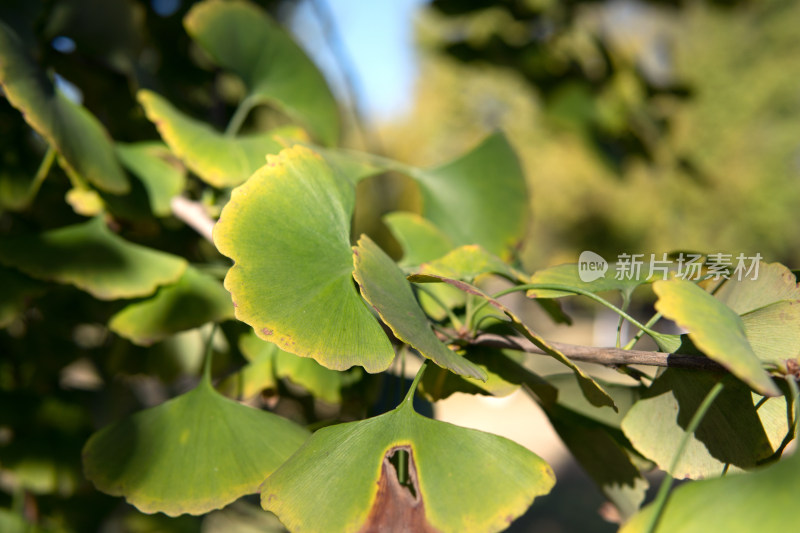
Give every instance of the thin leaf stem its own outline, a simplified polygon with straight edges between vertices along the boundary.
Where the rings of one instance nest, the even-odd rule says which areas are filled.
[[[670,473],[676,469],[684,453],[690,437],[694,433],[710,407],[724,388],[723,381],[718,381],[707,394],[694,414],[682,437],[665,477],[660,486],[656,497],[653,504],[654,512],[645,530],[646,533],[652,533],[654,532],[663,513],[670,491],[672,485],[673,477]]]
[[[632,349],[635,344],[639,341],[646,331],[641,328],[638,333],[622,348],[625,349]],[[662,319],[662,313],[658,312],[652,316],[645,325],[648,328],[652,328],[658,320]]]
[[[565,285],[557,284],[548,284],[534,283],[528,284],[518,285],[498,292],[491,296],[494,299],[515,292],[531,290],[555,290],[585,296],[610,309],[615,312],[638,328],[652,335],[657,333],[641,323],[627,313],[603,298],[589,291]],[[473,313],[489,303],[485,301],[479,304],[473,311]]]
[[[424,373],[427,366],[427,359],[422,364],[415,377],[402,403],[410,406],[413,404],[413,400],[416,389]]]
[[[429,288],[422,284],[415,284],[414,286],[426,294],[440,307],[444,310],[455,329],[462,329],[462,323],[449,307]]]
[[[54,147],[50,145],[47,150],[33,179],[27,192],[27,196],[26,201],[30,202],[36,195],[49,172],[55,159],[56,151]]]
[[[224,135],[227,137],[234,137],[239,132],[250,112],[255,106],[255,100],[250,96],[243,99],[239,104],[228,124],[225,130]]]
[[[218,328],[218,324],[215,322],[213,324],[206,343],[203,369],[202,382],[209,386],[212,386],[212,371],[211,371],[213,355],[213,340]]]

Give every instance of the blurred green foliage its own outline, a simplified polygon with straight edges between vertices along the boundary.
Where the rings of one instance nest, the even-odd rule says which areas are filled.
[[[384,130],[387,145],[408,159],[430,161],[459,149],[497,127],[506,130],[525,163],[533,198],[534,220],[523,256],[534,267],[575,260],[580,251],[590,249],[612,258],[623,252],[660,253],[690,249],[763,255],[767,260],[797,263],[800,258],[800,235],[791,230],[800,200],[800,53],[800,37],[793,21],[800,19],[800,4],[785,0],[757,2],[653,2],[630,0],[599,2],[531,0],[469,1],[436,0],[418,23],[418,36],[425,52],[415,113]]]

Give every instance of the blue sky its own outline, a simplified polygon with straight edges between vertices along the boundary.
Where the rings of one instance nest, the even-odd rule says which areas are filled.
[[[414,83],[417,75],[417,67],[414,48],[414,17],[426,0],[314,0],[327,6],[334,19],[345,52],[349,58],[360,83],[358,96],[363,110],[373,119],[387,119],[403,113],[412,104]],[[293,33],[325,73],[338,97],[343,100],[343,82],[336,60],[323,36],[322,28],[309,1],[305,0],[299,6],[292,24]]]

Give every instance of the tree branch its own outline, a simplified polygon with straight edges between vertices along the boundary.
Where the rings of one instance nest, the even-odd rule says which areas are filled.
[[[680,368],[726,372],[723,367],[711,359],[700,356],[633,350],[626,350],[618,348],[604,348],[574,345],[549,341],[550,346],[558,350],[572,360],[612,366],[630,365],[634,364],[651,366]],[[517,350],[537,354],[547,354],[536,346],[529,340],[522,337],[509,337],[493,334],[484,333],[479,335],[469,343],[475,345]]]
[[[210,242],[212,242],[212,232],[215,222],[208,215],[202,205],[197,202],[188,199],[182,196],[176,196],[171,199],[171,207],[174,216],[185,223]]]

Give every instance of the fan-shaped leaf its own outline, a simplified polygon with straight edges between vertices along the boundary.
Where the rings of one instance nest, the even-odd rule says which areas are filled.
[[[235,317],[229,295],[218,280],[189,266],[177,283],[160,288],[154,297],[147,300],[129,305],[114,315],[109,322],[109,329],[139,345],[149,345],[180,331],[195,328],[212,321],[218,322]]]
[[[414,412],[408,397],[398,409],[375,418],[321,429],[289,460],[267,479],[262,487],[262,507],[277,514],[291,531],[369,531],[376,530],[481,532],[502,530],[527,509],[535,497],[548,493],[554,483],[554,476],[549,466],[535,454],[505,438],[428,419]],[[400,479],[390,458],[400,450],[408,453],[408,480]]]
[[[139,412],[94,434],[85,445],[83,453],[85,475],[102,491],[115,496],[124,496],[128,502],[147,513],[160,512],[173,516],[185,513],[200,514],[222,507],[243,495],[256,492],[262,481],[291,455],[307,439],[308,431],[276,415],[241,405],[218,394],[205,378],[195,389],[156,407]]]
[[[116,159],[110,137],[102,125],[91,113],[81,106],[72,102],[58,91],[28,55],[16,34],[7,26],[0,21],[0,83],[9,102],[22,113],[29,125],[46,139],[59,153],[59,161],[67,172],[76,175],[102,190],[118,194],[126,193],[129,189],[127,177]]]
[[[339,120],[337,106],[323,76],[298,45],[260,8],[250,3],[236,0],[227,2],[218,0],[207,0],[192,7],[184,20],[185,29],[208,53],[217,64],[234,72],[242,78],[248,89],[250,98],[256,102],[273,104],[294,119],[307,126],[315,136],[328,145],[336,144],[339,133]]]
[[[170,200],[183,190],[185,182],[185,170],[174,158],[165,145],[159,142],[142,142],[130,144],[116,143],[116,153],[123,165],[141,181],[147,191],[151,210],[157,216],[163,217],[171,214]],[[174,160],[174,164],[169,161]]]
[[[521,273],[513,269],[496,256],[488,252],[479,245],[465,245],[451,251],[442,257],[421,264],[419,270],[420,274],[435,274],[439,276],[471,282],[480,275],[490,273],[500,275],[512,281],[527,281],[526,277]]]
[[[232,294],[237,318],[251,325],[258,336],[293,354],[315,359],[326,367],[340,370],[361,364],[369,373],[386,370],[395,355],[388,339],[353,285],[353,254],[349,241],[349,230],[355,195],[352,183],[334,172],[319,156],[307,148],[297,145],[268,158],[268,163],[242,185],[234,190],[214,230],[214,241],[220,252],[236,261],[226,276],[225,286]]]
[[[175,155],[183,161],[188,168],[209,184],[219,188],[235,186],[243,182],[254,172],[263,165],[267,154],[276,154],[284,147],[275,137],[285,137],[296,138],[303,133],[291,126],[260,134],[236,137],[224,136],[205,123],[189,117],[178,110],[164,98],[150,91],[142,90],[138,94],[138,100],[144,108],[149,120],[154,123],[163,139]]]
[[[769,396],[778,396],[780,392],[763,369],[759,360],[748,341],[741,318],[730,308],[693,283],[685,280],[674,279],[667,281],[662,280],[654,283],[653,287],[658,297],[655,307],[661,313],[687,330],[690,338],[697,347],[710,358],[718,362],[761,394]]]
[[[0,238],[0,263],[16,268],[35,278],[74,285],[100,299],[109,300],[113,299],[142,297],[152,294],[158,286],[175,282],[186,270],[186,262],[182,258],[126,241],[109,230],[101,217],[86,222],[33,235],[18,235]]]
[[[758,461],[770,456],[774,452],[754,405],[750,391],[740,383],[730,380],[711,406],[690,440],[675,470],[669,473],[675,477],[694,479],[721,475],[729,463],[731,472],[755,467]],[[691,419],[708,392],[720,378],[717,374],[676,369],[668,369],[656,379],[640,401],[633,405],[621,424],[624,433],[639,452],[656,463],[663,470],[668,471]]]

